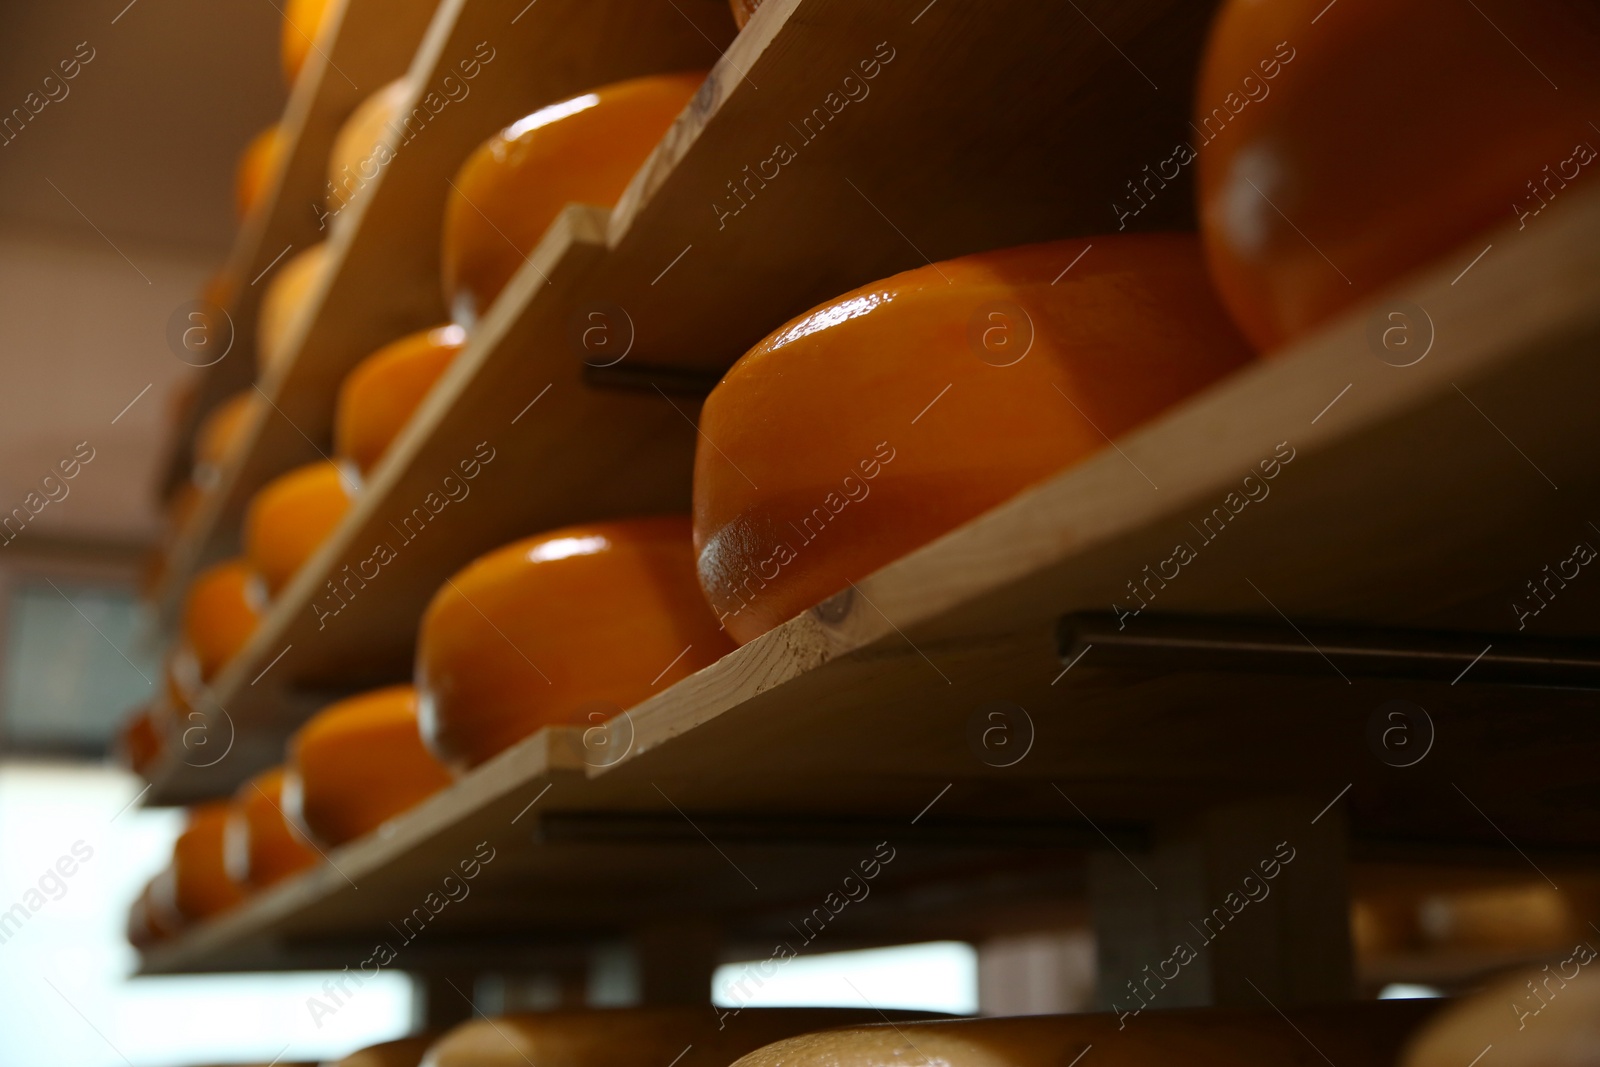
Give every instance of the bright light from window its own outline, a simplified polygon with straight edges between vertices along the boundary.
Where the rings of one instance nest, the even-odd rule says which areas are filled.
[[[318,1026],[307,1005],[330,975],[305,973],[130,979],[138,958],[123,936],[127,906],[150,876],[165,863],[182,822],[182,811],[128,807],[143,785],[125,772],[87,765],[0,763],[0,1036],[0,1067],[61,1063],[95,1067],[170,1067],[175,1063],[328,1059],[405,1033],[410,1023],[411,984],[403,973],[371,978]]]
[[[975,1014],[978,1009],[978,978],[977,953],[971,945],[959,942],[934,942],[907,946],[741,962],[720,966],[713,976],[713,1003],[719,1007],[834,1006],[940,1011],[956,1014]]]
[[[1381,988],[1377,998],[1381,1000],[1396,999],[1427,999],[1444,997],[1444,992],[1432,986],[1412,983],[1391,983]]]

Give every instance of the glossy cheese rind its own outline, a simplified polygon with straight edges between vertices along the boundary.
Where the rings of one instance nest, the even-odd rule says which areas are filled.
[[[300,830],[324,847],[338,845],[367,834],[451,783],[451,775],[425,748],[418,732],[416,692],[411,686],[394,686],[366,693],[329,705],[308,721],[290,738],[284,791],[284,811]]]
[[[230,879],[255,889],[266,888],[316,864],[321,857],[290,823],[283,808],[284,767],[272,768],[248,780],[236,791],[225,834],[225,863]]]
[[[338,5],[335,0],[286,0],[282,8],[283,20],[280,36],[281,63],[286,84],[292,87],[312,52],[321,45],[321,33]]]
[[[321,461],[296,469],[268,483],[252,497],[245,519],[244,537],[247,559],[264,581],[270,593],[276,595],[337,527],[352,503],[357,487],[355,473],[334,462]]]
[[[439,589],[425,613],[419,637],[416,678],[423,695],[423,732],[429,746],[452,765],[474,766],[549,723],[597,725],[719,658],[733,647],[707,611],[696,585],[688,519],[670,516],[570,527],[514,543],[478,559]]]
[[[183,616],[184,645],[194,657],[200,683],[210,682],[244,646],[256,630],[267,607],[266,587],[249,563],[241,558],[214,564],[196,576],[185,597]]]
[[[256,403],[254,390],[246,390],[226,398],[209,411],[199,425],[195,436],[193,482],[206,491],[215,487],[222,471],[243,444],[243,437]]]
[[[240,157],[235,174],[235,208],[237,216],[242,220],[251,214],[263,200],[281,160],[285,145],[281,127],[276,123],[261,131],[247,144]]]
[[[224,800],[200,805],[190,809],[188,824],[176,841],[173,854],[171,903],[178,914],[191,921],[202,920],[236,906],[246,897],[243,887],[228,876],[225,863],[225,832],[231,805]]]
[[[1471,236],[1499,224],[1540,225],[1543,206],[1571,195],[1569,185],[1592,183],[1600,137],[1590,124],[1600,110],[1600,16],[1587,0],[1474,0],[1344,0],[1325,13],[1326,0],[1229,0],[1215,19],[1204,54],[1188,148],[1196,173],[1202,235],[1218,289],[1242,328],[1262,352],[1273,351],[1410,272],[1455,252],[1451,270],[1463,269],[1487,242]]]
[[[455,177],[445,212],[442,257],[444,292],[454,320],[470,328],[486,311],[500,291],[524,263],[557,215],[570,202],[612,207],[634,175],[703,82],[704,72],[646,76],[610,85],[542,108],[485,141],[465,162]]]
[[[450,325],[416,333],[388,344],[363,360],[347,376],[340,387],[335,424],[335,445],[339,454],[353,462],[365,474],[370,472],[462,349],[467,336],[459,326]]]
[[[1150,234],[1062,241],[975,255],[914,270],[846,294],[781,327],[736,363],[704,403],[694,479],[695,542],[700,580],[714,612],[737,641],[747,642],[1024,489],[1103,449],[1115,438],[1250,361],[1250,351],[1209,289],[1197,241],[1190,235]],[[1144,478],[1130,465],[1126,477]]]
[[[320,289],[329,266],[327,243],[312,246],[286,260],[271,276],[261,301],[257,326],[257,364],[263,375],[288,356],[287,346],[311,299]]]
[[[330,213],[338,215],[372,182],[390,157],[386,144],[396,117],[410,93],[410,81],[402,76],[387,84],[358,105],[340,129],[330,153],[328,167],[326,205]]]

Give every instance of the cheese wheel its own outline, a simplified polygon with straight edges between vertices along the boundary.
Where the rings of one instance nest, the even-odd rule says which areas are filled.
[[[380,1043],[360,1050],[332,1063],[329,1067],[417,1067],[426,1051],[437,1039],[437,1035],[427,1034]]]
[[[422,1060],[423,1067],[525,1067],[530,1062],[542,1067],[637,1067],[642,1064],[674,1064],[678,1067],[725,1067],[738,1057],[780,1039],[814,1030],[886,1018],[876,1011],[829,1008],[757,1008],[720,1012],[708,1006],[562,1010],[473,1019],[444,1034]],[[918,1013],[888,1012],[889,1019],[908,1020]],[[923,1062],[909,1059],[904,1067],[915,1067]]]
[[[193,654],[200,683],[209,683],[249,640],[258,626],[267,606],[265,585],[246,560],[234,559],[212,565],[197,576],[186,594],[183,615],[183,642],[188,651]]]
[[[410,83],[406,77],[393,80],[364,100],[344,123],[335,139],[329,158],[326,203],[328,210],[336,215],[349,205],[363,189],[375,179],[391,154],[385,146],[395,119],[410,94]]]
[[[1435,1008],[1425,1001],[1381,1001],[1312,1009],[1288,1008],[1285,1018],[1272,1010],[1173,1009],[1147,1012],[1033,1016],[867,1025],[807,1034],[771,1044],[734,1062],[733,1067],[914,1067],[928,1063],[946,1067],[1063,1067],[1092,1045],[1101,1067],[1168,1067],[1173,1064],[1248,1064],[1252,1067],[1307,1067],[1312,1063],[1390,1064],[1405,1039]]]
[[[316,864],[321,856],[288,821],[283,806],[284,767],[272,768],[248,780],[235,793],[225,837],[225,861],[230,879],[255,889],[266,888]]]
[[[523,263],[567,203],[613,206],[632,178],[704,80],[704,72],[646,76],[614,84],[540,109],[487,140],[469,157],[455,176],[445,211],[442,256],[444,295],[456,321],[471,328]]]
[[[1555,963],[1503,977],[1476,995],[1448,1007],[1414,1038],[1401,1061],[1401,1067],[1458,1067],[1475,1062],[1490,1046],[1495,1067],[1595,1067],[1600,1064],[1600,966],[1596,965],[1595,939],[1590,937],[1562,953]]]
[[[378,350],[355,367],[345,378],[339,392],[335,430],[336,450],[366,474],[373,468],[465,344],[465,332],[458,326],[451,325],[409,335]]]
[[[300,467],[271,481],[254,495],[247,510],[244,535],[247,558],[265,582],[270,593],[276,595],[330,535],[348,511],[356,491],[357,477],[338,463],[323,461]]]
[[[339,5],[333,0],[287,0],[282,8],[284,19],[281,31],[281,60],[286,83],[292,87],[313,50],[320,46],[319,38],[324,28]]]
[[[730,0],[731,9],[737,26],[741,29],[745,26],[761,4],[762,0]]]
[[[475,766],[545,725],[600,722],[718,659],[732,648],[697,594],[688,520],[676,515],[570,527],[513,543],[480,558],[439,588],[422,619],[415,677],[422,697],[422,734],[432,750],[452,765]]]
[[[326,243],[314,245],[288,259],[274,273],[261,300],[257,329],[257,366],[264,374],[288,356],[287,345],[311,299],[319,292],[329,266]]]
[[[255,390],[245,390],[235,394],[218,403],[202,420],[196,433],[192,479],[196,485],[207,490],[214,488],[220,479],[222,471],[241,447],[256,404]]]
[[[695,542],[701,584],[716,615],[736,641],[747,642],[883,566],[1076,462],[1249,360],[1248,348],[1210,292],[1196,239],[1186,234],[1097,236],[986,253],[913,270],[844,295],[786,324],[739,360],[704,402],[694,481]]]
[[[416,690],[410,686],[395,686],[362,694],[330,705],[306,722],[290,739],[283,805],[288,817],[313,840],[327,846],[342,844],[371,832],[390,819],[406,811],[449,784],[452,776],[424,747],[418,729]]]
[[[135,708],[127,714],[118,730],[116,750],[119,762],[138,775],[148,779],[150,772],[165,752],[166,740],[158,725],[159,719],[153,702]]]
[[[228,876],[224,859],[224,841],[230,806],[227,801],[214,801],[191,808],[187,824],[174,845],[170,894],[172,908],[186,920],[199,921],[231,908],[242,902],[245,896],[244,888]]]
[[[237,216],[242,220],[252,213],[263,200],[282,158],[283,152],[287,146],[280,125],[274,123],[254,136],[240,155],[235,174],[235,207]]]
[[[1540,224],[1534,217],[1593,164],[1598,138],[1589,123],[1600,111],[1600,24],[1587,0],[1475,0],[1347,0],[1324,14],[1327,0],[1229,0],[1216,17],[1202,61],[1191,142],[1158,170],[1195,160],[1202,232],[1216,287],[1244,331],[1262,352],[1274,350],[1421,266],[1448,255],[1451,273],[1466,266],[1487,242],[1477,232],[1501,223]],[[1146,196],[1172,196],[1147,177],[1122,208],[1135,214]]]

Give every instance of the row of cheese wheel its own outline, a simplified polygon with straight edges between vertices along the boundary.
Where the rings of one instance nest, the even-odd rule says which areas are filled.
[[[914,271],[845,295],[774,332],[734,367],[705,402],[695,477],[693,539],[696,576],[720,626],[738,642],[749,641],[879,567],[1073,462],[1246,361],[1251,353],[1212,294],[1200,245],[1188,236],[1120,234],[982,254]],[[694,89],[695,75],[640,78],[543,108],[486,142],[463,167],[445,224],[446,294],[465,320],[482,314],[566,199],[610,200]],[[229,564],[202,577],[191,595],[196,669],[176,671],[184,689],[205,682],[249,634],[267,593],[282,587],[345,513],[360,470],[369,469],[465,340],[458,325],[401,340],[357,367],[341,394],[338,438],[349,465],[315,464],[265,487],[251,508],[246,533],[248,564]],[[581,552],[591,589],[573,589],[579,600],[620,585],[617,544],[663,542],[660,522],[548,535],[556,543],[604,543],[605,550]],[[1282,24],[1229,4],[1213,33],[1201,89],[1222,82],[1235,59]],[[551,636],[514,618],[540,609],[515,598],[573,586],[551,577],[520,587],[512,572],[555,560],[530,555],[518,564],[481,565],[469,573],[504,577],[507,588],[485,596],[507,606],[502,623],[534,640]],[[1239,275],[1218,256],[1239,220],[1207,204],[1206,160],[1228,156],[1221,137],[1216,151],[1202,156],[1202,210],[1211,281],[1237,296]],[[671,583],[644,596],[661,614],[629,625],[665,633],[703,630],[691,588],[677,570]],[[488,729],[494,715],[477,709],[494,741],[448,742],[456,716],[442,706],[434,717],[443,754],[475,761],[524,729]],[[1307,88],[1286,82],[1242,112],[1276,128],[1294,119]],[[196,482],[201,484],[240,417],[232,406],[213,415],[201,437]],[[580,707],[608,698],[577,684],[571,706],[540,709],[540,721],[569,721]],[[1385,282],[1422,248],[1392,241]],[[727,645],[711,638],[683,666],[701,666]],[[1381,216],[1355,220],[1366,244],[1375,244]],[[1232,301],[1238,324],[1259,336],[1261,320]],[[1287,52],[1259,77],[1289,78]],[[1270,274],[1285,264],[1268,256],[1258,268]],[[537,668],[514,689],[545,682]],[[1354,20],[1380,17],[1357,4]],[[1285,315],[1300,297],[1274,305]]]
[[[918,1017],[912,1013],[843,1009],[752,1008],[720,1011],[707,1007],[564,1010],[476,1018],[440,1035],[423,1034],[364,1048],[327,1067],[612,1067],[684,1062],[686,1067],[892,1067],[918,1063],[954,1067],[1063,1067],[1090,1053],[1106,1067],[1158,1067],[1169,1064],[1238,1064],[1250,1067],[1298,1067],[1321,1062],[1368,1067],[1462,1067],[1492,1049],[1501,1067],[1593,1067],[1600,1039],[1600,980],[1585,972],[1579,981],[1547,988],[1545,1012],[1520,1029],[1507,1009],[1531,997],[1522,984],[1536,979],[1522,973],[1498,983],[1477,997],[1444,1008],[1418,1001],[1377,1001],[1335,1007],[1243,1010],[1191,1009],[1120,1015],[1115,1013],[964,1019]]]

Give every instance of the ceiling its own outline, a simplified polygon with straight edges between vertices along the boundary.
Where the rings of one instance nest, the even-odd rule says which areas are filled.
[[[12,543],[41,547],[52,542],[134,543],[150,541],[160,527],[155,487],[176,394],[194,372],[171,354],[166,339],[167,318],[196,292],[225,256],[233,235],[232,174],[237,153],[255,132],[275,119],[286,99],[277,60],[279,0],[89,0],[81,3],[6,4],[0,44],[0,118],[37,107],[24,126],[13,119],[0,142],[0,518],[22,505],[58,463],[92,450],[93,457]],[[61,64],[77,59],[75,78],[63,80]]]

